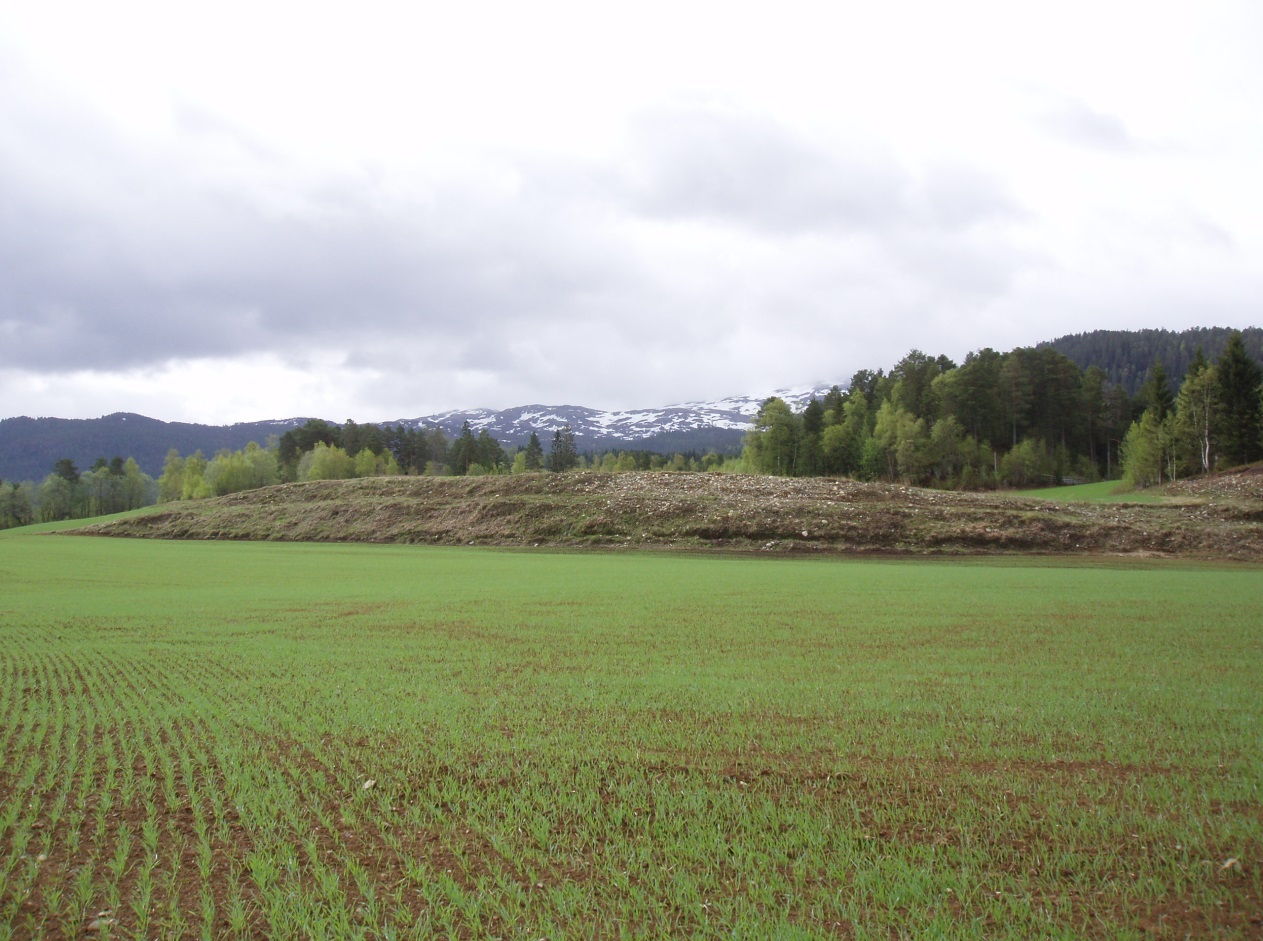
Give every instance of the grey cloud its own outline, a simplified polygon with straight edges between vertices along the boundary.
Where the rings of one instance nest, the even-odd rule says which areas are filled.
[[[371,178],[340,179],[305,188],[291,184],[270,158],[243,179],[207,177],[177,154],[131,149],[91,122],[14,121],[0,141],[0,214],[0,336],[0,364],[52,370],[122,368],[186,357],[345,344],[377,333],[437,344],[519,317],[566,317],[566,298],[620,287],[619,271],[545,206],[490,199],[474,185],[448,186],[431,202],[402,203],[379,192]],[[223,129],[200,120],[193,121],[198,138]]]
[[[229,152],[235,151],[256,161],[265,161],[275,164],[281,163],[281,157],[255,135],[247,131],[226,117],[191,101],[181,100],[174,103],[171,110],[173,123],[186,136],[198,141],[199,146],[205,147],[210,146]]]
[[[700,107],[645,115],[635,129],[635,160],[621,185],[635,211],[668,223],[704,222],[738,228],[778,246],[786,235],[808,237],[827,246],[818,261],[821,270],[845,271],[844,280],[828,289],[832,297],[884,296],[883,306],[909,294],[906,284],[919,285],[909,306],[935,304],[955,308],[986,303],[1012,290],[1019,272],[1044,263],[1038,257],[1011,247],[1012,228],[1032,222],[1032,217],[995,174],[962,162],[937,162],[912,171],[878,150],[831,150],[778,123],[756,116]],[[854,254],[840,251],[843,244],[860,247],[863,267],[853,267]],[[790,302],[802,306],[807,299],[797,296]],[[764,303],[783,306],[769,298]]]
[[[1233,237],[1232,233],[1213,220],[1198,213],[1187,211],[1177,222],[1177,227],[1182,230],[1185,239],[1205,248],[1228,253],[1236,252],[1238,248],[1237,240]]]
[[[1028,214],[997,178],[976,168],[960,164],[936,164],[927,170],[920,192],[933,220],[946,229],[959,230],[990,222],[1018,222],[1027,218]]]
[[[437,403],[442,390],[460,389],[457,406],[582,399],[582,404],[640,405],[711,393],[724,374],[773,388],[790,368],[841,379],[857,354],[844,348],[869,325],[917,315],[930,307],[980,304],[1006,291],[1025,260],[1004,249],[1003,225],[1022,217],[1002,183],[970,166],[931,166],[916,174],[877,150],[836,153],[766,118],[702,109],[641,116],[627,159],[605,163],[513,158],[508,168],[518,185],[484,184],[477,175],[434,182],[424,195],[402,198],[374,173],[304,178],[217,117],[186,111],[176,116],[182,136],[174,146],[143,148],[80,118],[0,121],[0,366],[52,371],[141,367],[200,356],[271,352],[295,364],[326,362],[332,349],[363,384],[380,374],[394,398]],[[736,269],[717,258],[716,245],[741,251]],[[726,351],[709,363],[697,360],[700,346]],[[804,343],[823,332],[838,339],[830,344]],[[794,335],[775,341],[783,323]]]
[[[861,232],[879,236],[900,228],[959,230],[987,222],[1020,220],[1025,213],[997,179],[981,170],[962,164],[937,164],[916,176],[889,154],[873,148],[854,146],[830,149],[766,118],[712,109],[697,108],[642,115],[634,141],[636,157],[622,183],[637,211],[668,220],[697,219],[744,226],[777,237],[791,234],[850,235]]]
[[[1123,120],[1115,115],[1095,110],[1083,102],[1075,99],[1064,99],[1044,112],[1039,119],[1043,127],[1057,136],[1070,143],[1095,149],[1122,152],[1132,152],[1144,149],[1143,144],[1132,136]]]
[[[944,238],[933,233],[904,233],[886,248],[892,261],[905,276],[928,287],[925,303],[941,309],[979,307],[1007,295],[1013,288],[1020,274],[1044,267],[1048,262],[1034,254],[1018,250],[1003,239],[968,237]]]
[[[635,130],[635,158],[626,181],[634,202],[644,213],[668,218],[699,217],[786,233],[879,226],[904,212],[911,180],[889,157],[879,153],[833,153],[769,119],[700,108],[643,115]]]

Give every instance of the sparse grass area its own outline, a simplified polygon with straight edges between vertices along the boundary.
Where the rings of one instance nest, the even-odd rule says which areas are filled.
[[[1204,564],[995,561],[887,562],[630,553],[550,553],[421,547],[87,539],[15,532],[0,540],[0,938],[299,937],[1113,938],[1257,936],[1263,927],[1262,569]]]
[[[1102,481],[1094,483],[1052,487],[1021,491],[1012,491],[1010,495],[1021,498],[1064,502],[1109,503],[1159,503],[1164,499],[1161,494],[1150,490],[1129,490],[1121,481]]]

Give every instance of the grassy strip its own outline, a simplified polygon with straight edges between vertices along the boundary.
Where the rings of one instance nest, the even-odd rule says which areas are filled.
[[[1263,857],[1260,605],[1263,572],[1253,567],[854,562],[630,554],[551,554],[415,547],[151,542],[14,536],[0,540],[0,746],[0,937],[77,937],[87,928],[115,936],[510,937],[888,937],[1078,937],[1190,936],[1257,931]]]
[[[1028,499],[1038,499],[1072,503],[1159,503],[1165,499],[1161,494],[1146,490],[1136,491],[1130,490],[1119,481],[1101,481],[1095,483],[1061,486],[1011,492],[1011,496]]]

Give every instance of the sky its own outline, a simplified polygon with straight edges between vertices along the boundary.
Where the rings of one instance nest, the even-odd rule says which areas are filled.
[[[0,2],[0,414],[89,418],[120,411],[212,424],[304,416],[381,422],[464,408],[541,404],[635,409],[849,379],[857,369],[888,369],[912,348],[958,360],[985,346],[1001,351],[1090,330],[1263,324],[1263,3],[1145,0],[800,2],[398,2]]]

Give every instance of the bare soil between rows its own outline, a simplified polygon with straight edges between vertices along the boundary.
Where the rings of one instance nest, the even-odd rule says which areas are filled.
[[[78,534],[177,539],[260,540],[502,546],[699,549],[774,552],[852,553],[1109,555],[1263,561],[1263,465],[1168,485],[1160,503],[1065,503],[993,493],[964,493],[828,478],[794,479],[742,475],[667,473],[527,475],[468,478],[397,477],[287,484],[210,500],[165,504],[143,514],[77,529]]]

